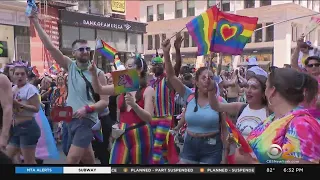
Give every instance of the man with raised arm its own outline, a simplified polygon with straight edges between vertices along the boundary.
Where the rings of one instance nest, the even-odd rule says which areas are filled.
[[[0,74],[0,136],[0,151],[5,149],[8,143],[9,135],[10,128],[12,123],[12,119],[13,111],[12,112],[13,101],[12,86],[10,81],[6,75]]]
[[[36,30],[45,47],[58,64],[68,72],[68,96],[66,102],[67,106],[71,106],[73,110],[73,120],[68,124],[69,140],[72,143],[68,152],[67,159],[67,164],[79,164],[81,162],[85,164],[94,164],[95,160],[91,142],[93,138],[93,133],[91,129],[98,120],[98,113],[106,108],[108,104],[108,95],[102,95],[100,96],[94,93],[91,84],[91,80],[92,76],[88,70],[90,64],[90,48],[86,40],[77,40],[72,43],[72,53],[76,61],[72,61],[69,57],[63,55],[61,51],[56,47],[54,45],[39,23],[39,20],[35,11],[34,10],[29,20],[33,23]],[[98,69],[97,74],[102,85],[106,85],[106,79],[102,71]],[[113,87],[111,86],[109,94],[113,94]]]

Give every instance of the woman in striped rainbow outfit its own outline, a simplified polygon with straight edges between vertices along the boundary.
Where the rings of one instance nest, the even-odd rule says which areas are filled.
[[[120,120],[119,129],[125,132],[115,140],[112,147],[109,164],[149,164],[153,142],[153,136],[151,127],[149,123],[152,119],[153,112],[154,108],[153,109],[154,90],[150,87],[147,86],[146,75],[147,70],[147,66],[144,60],[139,56],[134,57],[127,60],[125,65],[127,69],[131,69],[136,68],[140,74],[140,89],[137,91],[119,95],[118,100],[118,107],[120,111]],[[95,91],[101,94],[105,94],[105,88],[108,89],[109,87],[99,85],[98,79],[94,79],[92,85]],[[98,78],[94,76],[93,76],[93,78]]]

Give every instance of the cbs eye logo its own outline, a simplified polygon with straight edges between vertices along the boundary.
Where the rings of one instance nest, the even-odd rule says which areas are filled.
[[[281,158],[286,159],[291,159],[295,158],[290,154],[293,152],[294,152],[294,147],[290,144],[286,144],[282,146],[284,147],[282,147],[277,144],[272,144],[267,152],[268,157],[270,157],[272,159],[277,159]]]

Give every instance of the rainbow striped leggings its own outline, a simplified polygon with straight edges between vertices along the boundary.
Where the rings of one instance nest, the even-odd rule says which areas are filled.
[[[144,125],[144,126],[131,130],[127,132],[114,141],[112,148],[109,163],[112,164],[149,164],[153,142],[153,133],[149,124]],[[133,124],[129,125],[124,123],[120,123],[119,128],[124,130],[129,127],[135,125]]]
[[[152,156],[151,163],[154,164],[164,164],[168,163],[167,154],[168,156],[168,150],[167,145],[168,139],[168,135],[171,125],[172,117],[163,117],[159,118],[153,118],[151,124],[153,130],[154,136],[154,140],[152,152]]]

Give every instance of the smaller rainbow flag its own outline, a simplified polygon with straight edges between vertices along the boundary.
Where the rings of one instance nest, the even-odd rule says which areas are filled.
[[[58,64],[57,65],[56,63],[52,65],[49,69],[49,73],[52,74],[57,75],[60,71],[61,70]]]
[[[244,151],[244,152],[249,153],[251,154],[253,151],[252,149],[246,140],[238,130],[232,122],[232,121],[227,118],[226,121],[227,131],[228,129],[229,133],[232,133],[235,141],[237,145],[242,147]]]
[[[117,69],[121,66],[121,62],[118,56],[119,55],[115,55],[114,62],[115,66]]]
[[[210,54],[211,41],[214,35],[214,30],[216,26],[216,17],[219,10],[216,6],[213,6],[207,10],[203,13],[191,20],[186,26],[190,35],[191,35],[192,39],[196,42],[198,49],[198,56]]]
[[[98,41],[97,39],[96,46],[96,50],[102,54],[104,56],[110,61],[114,60],[115,55],[117,52],[117,50],[112,47],[102,40],[100,38]]]
[[[103,142],[103,137],[102,126],[99,131],[93,131],[94,137],[97,141],[102,142]]]

